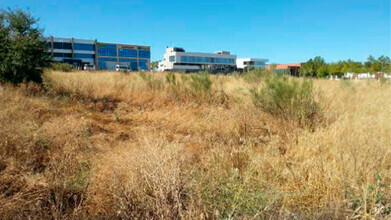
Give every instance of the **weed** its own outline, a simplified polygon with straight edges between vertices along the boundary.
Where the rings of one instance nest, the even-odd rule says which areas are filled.
[[[289,120],[296,120],[304,124],[312,123],[321,117],[321,108],[320,103],[315,100],[312,81],[307,79],[302,80],[286,77],[274,76],[265,80],[263,87],[264,88],[251,90],[254,104],[263,111],[277,117]]]

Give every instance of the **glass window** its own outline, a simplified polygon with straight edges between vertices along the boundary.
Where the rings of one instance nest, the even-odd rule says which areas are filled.
[[[197,58],[193,56],[190,56],[189,58],[189,62],[193,63],[197,61]]]
[[[74,54],[74,58],[82,59],[83,58],[88,58],[93,59],[94,57],[94,55],[92,54]]]
[[[64,53],[64,57],[68,58],[72,58],[72,54],[70,53]]]
[[[53,48],[56,49],[63,49],[63,44],[60,42],[53,42]]]
[[[139,57],[144,58],[150,58],[150,51],[139,50]]]
[[[106,69],[106,62],[103,61],[101,62],[102,61],[98,62],[98,64],[101,70],[102,69]]]
[[[188,57],[186,56],[181,56],[181,62],[188,62]]]
[[[54,53],[53,56],[56,57],[63,57],[64,56],[63,53]]]
[[[175,62],[175,56],[169,56],[169,62]]]
[[[137,62],[137,60],[135,59],[120,59],[120,62]]]
[[[63,43],[63,49],[67,49],[71,50],[72,48],[72,47],[71,43]]]
[[[148,69],[147,60],[139,59],[139,65],[140,69],[147,70]]]
[[[116,53],[117,48],[116,45],[105,44],[102,44],[98,45],[98,55],[101,56],[117,56],[117,51]]]
[[[137,50],[125,49],[119,49],[119,56],[122,57],[137,57]]]
[[[74,43],[74,50],[92,51],[96,50],[95,49],[95,46],[92,44],[88,44]]]

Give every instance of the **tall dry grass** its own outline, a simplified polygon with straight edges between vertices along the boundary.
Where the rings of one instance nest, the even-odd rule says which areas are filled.
[[[295,122],[274,116],[259,109],[252,102],[251,89],[258,88],[264,80],[261,76],[252,81],[252,77],[230,76],[207,76],[211,81],[211,87],[203,89],[205,79],[193,79],[188,75],[175,74],[175,84],[171,74],[124,74],[108,72],[85,73],[81,72],[47,72],[45,78],[45,88],[30,84],[19,87],[1,84],[0,95],[0,213],[1,219],[78,219],[82,218],[157,219],[343,219],[368,218],[386,219],[391,217],[391,133],[390,86],[376,82],[315,80],[313,87],[321,92],[324,120],[312,129],[303,128]]]

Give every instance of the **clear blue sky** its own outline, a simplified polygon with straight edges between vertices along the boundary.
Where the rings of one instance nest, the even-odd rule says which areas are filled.
[[[350,58],[359,61],[364,61],[370,54],[376,57],[383,55],[390,56],[390,0],[255,0],[251,1],[223,0],[166,0],[162,1],[132,0],[111,1],[87,0],[80,1],[70,0],[1,0],[0,7],[14,7],[29,8],[33,15],[40,18],[40,27],[45,28],[45,36],[70,37],[85,39],[98,39],[98,41],[148,45],[152,46],[152,60],[161,60],[166,46],[184,47],[187,51],[202,52],[213,52],[219,50],[228,50],[240,57],[247,57],[268,58],[270,63],[301,62],[318,55],[325,58],[327,62]]]

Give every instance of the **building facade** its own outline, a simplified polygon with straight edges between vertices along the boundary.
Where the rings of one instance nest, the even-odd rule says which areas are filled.
[[[167,47],[166,50],[163,61],[159,62],[158,66],[160,71],[176,71],[193,72],[202,70],[215,71],[227,72],[236,69],[236,55],[232,55],[227,51],[220,51],[213,53],[186,52],[183,48],[173,47]]]
[[[267,59],[251,58],[238,58],[236,61],[236,63],[237,69],[242,70],[250,70],[256,68],[264,68],[268,60]]]
[[[94,65],[99,70],[114,70],[117,64],[128,66],[130,70],[150,70],[150,59],[151,55],[150,50],[150,46],[132,45],[125,44],[107,43],[98,42],[97,40],[85,40],[70,38],[61,38],[49,37],[45,39],[49,54],[53,56],[54,61],[68,63],[82,68],[85,65]]]
[[[273,69],[275,74],[289,75],[294,76],[300,76],[300,69],[302,65],[302,63],[290,63],[288,64],[274,64],[266,65],[266,68],[270,70]]]

